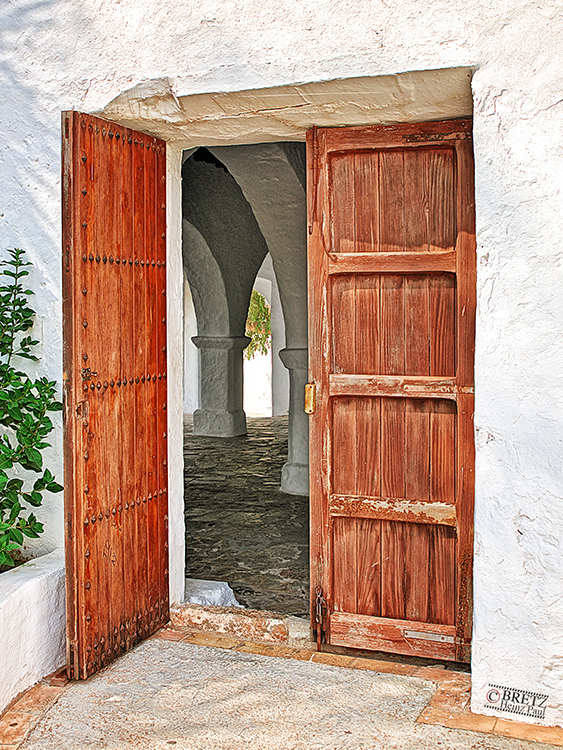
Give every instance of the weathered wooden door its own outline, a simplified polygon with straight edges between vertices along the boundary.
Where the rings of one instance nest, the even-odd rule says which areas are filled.
[[[308,138],[310,243],[309,254],[310,376],[317,389],[317,407],[311,418],[311,579],[313,599],[322,597],[322,635],[330,644],[463,661],[469,660],[472,608],[473,502],[474,491],[473,380],[475,293],[474,187],[470,120],[395,126],[311,130]]]
[[[69,677],[86,678],[156,630],[169,619],[167,519],[167,487],[166,270],[165,143],[150,136],[86,114],[65,111],[62,122],[63,160],[63,244],[66,552],[67,566],[67,629]]]

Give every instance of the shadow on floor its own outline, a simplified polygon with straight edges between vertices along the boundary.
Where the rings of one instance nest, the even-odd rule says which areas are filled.
[[[248,418],[248,436],[232,438],[213,438],[193,436],[191,419],[186,420],[184,446],[185,467],[186,577],[227,581],[241,604],[254,609],[268,609],[284,614],[308,617],[308,554],[308,497],[284,494],[280,490],[281,470],[287,455],[287,417]]]

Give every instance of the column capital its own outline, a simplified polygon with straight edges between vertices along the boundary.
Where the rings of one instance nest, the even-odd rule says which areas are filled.
[[[285,348],[279,351],[279,357],[286,368],[292,370],[308,370],[308,350],[305,346],[298,348]]]
[[[217,349],[226,350],[243,349],[247,347],[251,340],[248,336],[198,336],[192,337],[192,341],[198,349]]]

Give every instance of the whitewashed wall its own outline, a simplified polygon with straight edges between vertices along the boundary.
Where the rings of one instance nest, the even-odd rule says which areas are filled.
[[[375,0],[319,0],[312,5],[295,0],[232,0],[228,3],[211,0],[137,0],[128,3],[117,0],[15,0],[1,5],[0,114],[0,238],[2,246],[25,246],[36,266],[33,281],[37,292],[38,332],[46,347],[42,367],[53,379],[61,380],[59,117],[61,109],[99,110],[120,93],[144,81],[169,77],[171,94],[152,114],[173,131],[175,118],[184,117],[177,97],[295,83],[472,65],[475,132],[477,227],[479,260],[476,371],[477,464],[474,674],[473,709],[492,712],[483,706],[488,682],[543,692],[549,696],[545,723],[563,723],[563,523],[561,438],[563,431],[563,315],[562,196],[563,178],[561,65],[563,61],[563,9],[559,0],[465,0],[404,0],[400,3]],[[48,551],[62,542],[61,498],[55,498],[41,510],[48,530],[37,547]],[[391,116],[393,99],[414,93],[397,86],[389,95],[379,122]],[[57,431],[51,462],[61,475],[61,437]],[[343,119],[362,114],[352,100]],[[260,119],[266,129],[274,115],[266,113]],[[216,123],[228,116],[215,106]],[[258,143],[263,133],[257,128],[252,137]],[[230,140],[226,121],[223,142]]]

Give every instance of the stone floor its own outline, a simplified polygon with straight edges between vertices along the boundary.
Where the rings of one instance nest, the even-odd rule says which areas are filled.
[[[210,438],[193,436],[191,420],[186,420],[184,450],[185,461],[186,577],[227,581],[241,604],[254,609],[270,609],[285,615],[308,616],[308,497],[283,494],[280,489],[281,470],[287,455],[287,417],[248,418],[248,436],[232,438]]]
[[[56,689],[40,684],[23,696],[0,720],[0,750],[134,750],[163,750],[172,746],[180,750],[465,750],[548,750],[550,744],[563,745],[563,730],[529,726],[468,712],[469,676],[430,668],[422,668],[248,642],[223,637],[165,629],[88,680]]]

